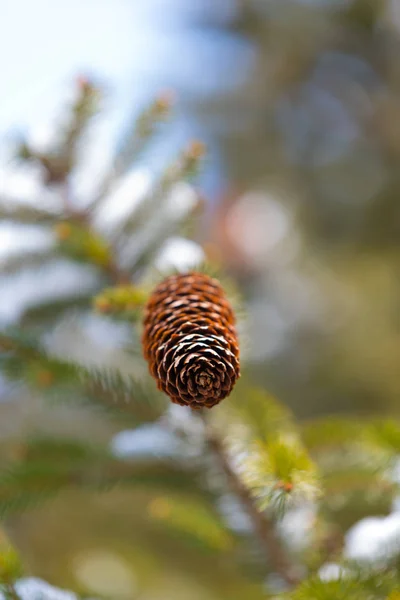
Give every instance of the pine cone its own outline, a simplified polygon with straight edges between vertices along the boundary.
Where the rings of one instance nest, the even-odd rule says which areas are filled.
[[[230,393],[239,375],[239,352],[234,313],[219,282],[206,275],[198,273],[172,275],[159,284],[153,292],[145,308],[143,343],[144,355],[149,364],[150,371],[157,381],[158,387],[168,395],[174,403],[197,409],[203,407],[210,408],[218,403]]]

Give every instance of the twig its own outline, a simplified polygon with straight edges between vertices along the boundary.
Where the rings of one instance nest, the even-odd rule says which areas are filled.
[[[70,219],[85,226],[89,232],[93,232],[92,215],[90,211],[82,211],[76,210],[71,200],[69,187],[66,181],[61,191],[65,214]],[[122,285],[130,283],[130,278],[129,274],[122,270],[119,266],[116,258],[114,252],[110,252],[110,257],[108,262],[104,265],[104,269],[112,281],[116,285]]]
[[[229,484],[232,490],[239,499],[251,520],[255,531],[273,569],[289,586],[293,586],[297,584],[299,580],[295,573],[295,567],[290,560],[276,532],[273,521],[264,513],[259,511],[249,491],[240,479],[232,467],[225,450],[221,441],[211,430],[209,425],[206,420],[204,415],[201,416],[205,425],[207,441],[227,478]]]

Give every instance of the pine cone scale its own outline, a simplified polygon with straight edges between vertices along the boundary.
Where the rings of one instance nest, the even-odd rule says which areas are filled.
[[[212,407],[228,395],[240,374],[238,342],[234,325],[235,319],[233,311],[219,283],[205,275],[193,273],[184,275],[174,275],[163,281],[155,290],[148,301],[145,312],[143,342],[144,355],[149,364],[150,371],[157,381],[158,388],[168,394],[173,402],[197,408],[203,406]]]

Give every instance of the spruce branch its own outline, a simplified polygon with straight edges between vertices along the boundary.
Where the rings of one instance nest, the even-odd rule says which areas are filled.
[[[139,158],[146,148],[149,142],[153,139],[158,128],[161,124],[167,121],[172,105],[173,98],[169,93],[165,93],[158,96],[148,108],[147,106],[140,115],[135,117],[128,127],[127,130],[114,158],[112,166],[105,174],[97,192],[91,201],[88,210],[90,214],[94,214],[98,208],[119,178],[125,175],[138,157]]]
[[[149,193],[142,200],[125,221],[120,228],[119,235],[127,236],[129,237],[139,232],[149,223],[156,212],[157,212],[168,203],[171,193],[178,182],[190,182],[198,175],[205,153],[205,147],[200,141],[192,140],[188,145],[165,171]]]
[[[93,224],[93,215],[91,211],[77,211],[71,199],[69,185],[65,183],[62,190],[62,195],[64,199],[64,207],[65,215],[68,221],[82,230],[86,230],[87,236],[95,240],[104,241],[96,230]],[[130,282],[130,276],[119,266],[115,251],[111,244],[107,244],[107,256],[102,261],[101,266],[111,282],[117,285],[123,285]]]
[[[212,498],[202,488],[200,484],[193,485],[194,472],[189,465],[177,464],[167,458],[160,458],[155,455],[151,462],[130,461],[115,455],[112,451],[93,445],[86,441],[71,441],[70,439],[39,437],[27,441],[25,445],[20,447],[20,456],[18,460],[13,460],[0,468],[0,518],[4,519],[15,513],[32,510],[50,500],[66,490],[88,490],[100,492],[106,492],[118,486],[127,488],[146,489],[159,493],[171,494],[178,497],[182,494],[193,502],[208,502]],[[15,561],[16,553],[9,550],[7,554],[0,554],[0,586],[17,580],[20,576],[20,563]]]
[[[165,123],[170,115],[174,98],[172,94],[168,92],[164,92],[154,99],[154,101],[142,111],[140,115],[134,117],[133,121],[129,125],[115,157],[114,174],[114,178],[121,176],[129,169],[132,164],[141,154],[147,146],[148,142],[153,140],[155,135],[161,124]]]
[[[277,535],[273,521],[263,512],[259,511],[251,494],[232,467],[221,440],[212,430],[203,412],[201,416],[205,426],[206,438],[209,447],[213,453],[226,477],[230,487],[240,501],[250,518],[257,536],[274,571],[279,574],[288,586],[292,587],[298,583],[299,579],[295,572],[296,570],[295,566],[290,559]]]
[[[58,400],[66,400],[64,392],[80,402],[85,399],[89,400],[101,407],[123,413],[131,418],[136,418],[139,414],[158,415],[164,406],[163,397],[159,392],[155,391],[139,379],[126,375],[115,369],[89,367],[51,355],[45,348],[30,337],[19,331],[10,329],[6,331],[0,331],[0,355],[5,372],[13,379],[21,380]],[[84,397],[77,393],[76,386],[78,386]]]

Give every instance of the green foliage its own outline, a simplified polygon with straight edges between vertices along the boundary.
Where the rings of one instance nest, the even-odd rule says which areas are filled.
[[[137,159],[147,146],[150,140],[153,140],[155,135],[161,124],[167,121],[170,114],[172,102],[172,97],[168,94],[161,94],[150,106],[146,106],[141,114],[133,120],[132,124],[127,130],[115,158],[115,168],[118,175],[124,174],[131,165],[134,160]]]
[[[278,516],[282,516],[289,505],[300,500],[313,500],[319,495],[318,477],[316,468],[305,450],[295,438],[275,436],[266,441],[256,439],[247,444],[244,456],[240,459],[239,466],[242,477],[247,486],[258,499],[261,510],[270,507],[275,510]]]
[[[356,582],[350,579],[343,578],[338,580],[324,582],[319,579],[314,579],[306,582],[300,585],[298,590],[290,597],[294,600],[361,600],[365,598],[363,590],[358,586]]]
[[[141,310],[148,295],[144,289],[140,287],[131,285],[121,285],[103,290],[94,300],[94,308],[101,313],[111,315],[114,317],[119,317],[123,320],[128,321],[136,321],[141,315]]]
[[[374,420],[368,428],[367,428],[365,433],[367,441],[374,445],[374,446],[384,450],[393,457],[397,457],[400,452],[400,423],[394,420],[385,419],[387,420]]]
[[[109,401],[114,403],[121,407],[125,403],[125,410],[137,411],[141,404],[152,407],[157,412],[165,408],[165,400],[164,396],[157,392],[147,379],[144,380],[136,379],[131,376],[125,376],[120,371],[105,368],[101,369],[86,369],[78,368],[78,374],[83,384],[87,386],[95,394],[99,393],[101,396],[105,396]],[[129,403],[133,404],[129,409]]]
[[[87,447],[71,441],[39,439],[38,440],[28,441],[24,447],[20,449],[21,458],[4,469],[0,475],[0,514],[2,519],[9,513],[33,507],[57,493],[63,488],[73,485],[83,479],[86,473],[89,475],[88,467],[99,464],[102,457]]]
[[[23,570],[20,558],[16,550],[7,543],[2,542],[0,545],[0,586],[12,584],[19,578],[21,577]]]
[[[191,180],[198,174],[201,161],[205,151],[204,146],[198,142],[192,142],[181,154],[175,162],[169,167],[165,171],[148,194],[133,211],[131,215],[124,222],[122,227],[119,231],[119,235],[131,235],[150,223],[157,218],[157,213],[161,215],[161,209],[164,208],[175,185],[179,182]],[[164,217],[169,215],[162,214]]]
[[[105,406],[108,410],[115,409],[133,417],[144,407],[147,411],[147,416],[159,414],[165,405],[164,397],[156,391],[149,381],[140,379],[111,368],[88,367],[50,355],[42,345],[20,331],[14,329],[0,334],[0,350],[4,350],[0,357],[3,373],[10,379],[24,384],[54,399],[81,402],[84,397],[95,405]]]
[[[400,429],[398,421],[391,419],[382,419],[371,416],[358,417],[357,419],[342,418],[331,416],[329,418],[305,423],[303,429],[303,436],[308,447],[312,451],[320,452],[329,451],[338,447],[362,445],[365,449],[383,451],[384,449],[394,457],[400,450]]]
[[[302,431],[303,438],[307,446],[311,452],[321,453],[325,451],[329,452],[333,448],[357,441],[360,437],[362,429],[362,419],[355,419],[343,418],[335,416],[329,416],[329,418],[308,421],[303,424]]]
[[[341,573],[337,579],[325,581],[317,577],[307,580],[300,585],[297,590],[287,597],[293,600],[392,600],[400,591],[400,584],[398,574],[394,571],[390,570],[386,570],[367,571],[361,568],[354,566],[341,568]]]
[[[392,475],[398,452],[396,447],[398,431],[398,422],[364,417],[359,419],[330,417],[305,424],[302,429],[305,442],[318,465],[324,492],[321,502],[321,509],[327,519],[348,528],[358,520],[369,515],[389,512],[398,487]]]
[[[276,504],[281,508],[290,497],[300,497],[311,499],[318,495],[318,482],[315,466],[304,448],[295,439],[276,437],[264,442],[256,441],[249,447],[248,456],[242,461],[241,466],[245,482],[261,500],[261,508]]]
[[[109,245],[103,238],[94,232],[84,224],[64,222],[59,222],[56,227],[55,232],[59,242],[59,248],[60,252],[76,260],[90,263],[104,268],[109,265],[111,257]]]
[[[148,509],[150,515],[156,522],[172,531],[177,531],[185,535],[190,536],[199,544],[211,551],[219,551],[229,549],[232,545],[233,539],[226,530],[217,515],[203,502],[198,499],[193,499],[186,497],[171,495],[169,496],[159,496],[154,498],[151,502]]]
[[[271,435],[275,435],[277,431],[290,433],[294,431],[295,426],[291,412],[271,395],[263,389],[252,387],[247,379],[242,377],[235,389],[232,395],[232,402],[234,409],[240,420],[245,422],[249,425],[256,436],[260,438],[267,438]],[[246,401],[243,403],[243,394],[246,394]]]
[[[316,499],[320,493],[318,470],[301,440],[297,426],[289,410],[262,389],[252,388],[246,381],[241,381],[234,390],[231,413],[232,426],[227,435],[227,442],[242,478],[246,485],[257,499],[261,510],[269,508],[274,510],[277,516],[282,517],[288,507],[300,501]],[[245,394],[246,402],[242,402]]]
[[[19,456],[0,470],[0,520],[24,510],[33,509],[63,491],[70,489],[86,489],[101,492],[108,491],[116,486],[128,486],[154,491],[189,493],[192,497],[196,495],[196,488],[190,471],[166,461],[155,458],[151,463],[132,462],[117,458],[106,449],[71,439],[47,438],[40,437],[28,440],[18,450]],[[194,530],[195,526],[188,516],[183,515],[181,520],[171,517],[176,526]],[[212,519],[208,512],[189,498],[188,503],[193,502],[199,513],[203,510],[203,525],[208,523],[207,519]],[[203,532],[205,537],[218,537],[218,528],[209,524],[209,533]],[[207,498],[207,493],[199,497]]]

